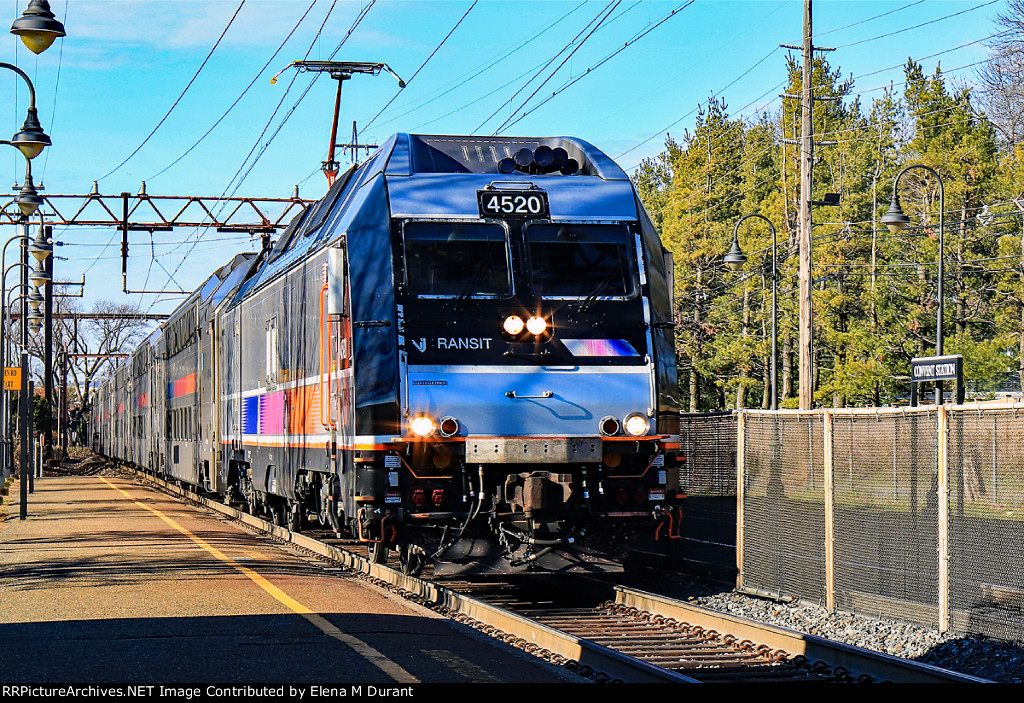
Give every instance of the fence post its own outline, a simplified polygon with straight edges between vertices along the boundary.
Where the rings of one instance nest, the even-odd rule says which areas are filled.
[[[946,633],[949,629],[950,612],[949,607],[949,504],[948,457],[949,420],[947,407],[941,404],[938,411],[937,465],[937,494],[936,498],[938,513],[938,630]]]
[[[833,423],[834,417],[832,411],[825,409],[823,413],[824,420],[823,429],[824,435],[823,439],[824,507],[824,552],[825,606],[827,610],[831,611],[835,610],[835,584],[834,525],[834,493],[833,488],[834,480]]]
[[[736,584],[737,590],[743,587],[744,517],[744,442],[745,428],[747,413],[743,410],[739,410],[737,420],[736,464],[737,478],[737,519],[736,552],[737,579]]]

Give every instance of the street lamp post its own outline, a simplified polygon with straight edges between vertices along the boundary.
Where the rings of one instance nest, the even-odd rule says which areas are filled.
[[[732,244],[729,252],[725,255],[724,260],[731,270],[738,271],[748,259],[739,248],[738,239],[738,232],[740,224],[745,220],[751,218],[760,218],[768,224],[772,236],[771,257],[771,277],[772,281],[771,304],[772,309],[771,318],[771,326],[770,393],[772,410],[778,410],[777,385],[777,284],[776,231],[771,221],[766,216],[755,213],[742,216],[735,224]]]
[[[936,341],[936,356],[943,356],[944,287],[944,187],[943,180],[935,169],[923,164],[912,164],[902,169],[897,175],[894,181],[892,199],[888,210],[881,220],[894,235],[898,235],[906,225],[910,222],[910,218],[902,211],[898,196],[898,184],[903,174],[912,169],[923,169],[935,177],[939,185],[940,200],[939,211],[939,245],[937,268],[937,318]],[[935,402],[937,406],[943,403],[943,383],[939,380],[936,384]]]
[[[20,519],[27,519],[27,489],[26,472],[29,463],[28,430],[29,387],[28,378],[28,257],[30,250],[28,239],[28,220],[38,209],[42,202],[35,190],[31,177],[31,160],[51,144],[51,139],[42,129],[38,119],[35,89],[28,75],[17,66],[0,61],[0,67],[17,73],[25,82],[29,90],[30,102],[22,129],[8,142],[2,142],[20,149],[27,161],[25,182],[17,200],[23,215],[22,231],[23,235],[21,283],[24,288],[22,299],[21,352],[22,384],[21,402],[22,432],[20,496],[21,502]],[[21,17],[12,24],[11,33],[18,35],[32,52],[38,54],[46,50],[56,38],[65,36],[64,26],[55,19],[46,0],[30,0],[29,5]],[[32,254],[40,263],[50,252],[43,253],[38,247]]]
[[[8,312],[8,307],[6,303],[6,277],[10,269],[25,266],[19,260],[3,270],[0,280],[0,368],[6,369],[8,338],[7,332]],[[0,393],[0,400],[3,404],[0,408],[0,423],[2,423],[2,433],[0,433],[0,440],[3,446],[3,469],[5,475],[11,467],[13,456],[9,450],[12,443],[8,436],[9,423],[8,412],[8,405],[6,401],[6,387]],[[20,234],[8,240],[8,244],[15,239],[21,239]],[[5,243],[3,254],[7,253]],[[20,284],[14,288],[21,288]]]

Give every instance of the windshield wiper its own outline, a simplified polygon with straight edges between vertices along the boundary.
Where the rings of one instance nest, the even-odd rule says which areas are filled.
[[[621,273],[621,268],[612,268],[593,292],[584,300],[579,309],[580,312],[586,312],[591,307],[598,297],[611,283],[617,274]]]

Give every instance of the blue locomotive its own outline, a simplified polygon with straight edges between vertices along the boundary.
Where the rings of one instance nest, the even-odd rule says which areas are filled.
[[[382,561],[392,549],[410,574],[432,562],[436,574],[598,571],[615,568],[627,534],[640,530],[651,536],[675,508],[679,415],[671,300],[672,264],[626,173],[601,151],[578,139],[435,136],[395,134],[368,160],[338,177],[325,197],[296,217],[276,242],[258,254],[241,254],[213,274],[101,387],[93,414],[95,449],[237,503],[297,530],[309,519],[368,543],[371,560]]]

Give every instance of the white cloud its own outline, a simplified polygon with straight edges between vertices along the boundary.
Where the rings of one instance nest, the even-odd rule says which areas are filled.
[[[238,7],[239,0],[108,0],[100,3],[71,3],[68,12],[66,26],[69,40],[91,40],[116,45],[147,46],[156,50],[212,47]],[[247,0],[224,39],[225,44],[235,46],[261,46],[279,43],[283,36],[282,27],[291,28],[308,6],[308,0]],[[306,19],[307,24],[318,26],[329,4],[321,2],[323,9],[315,8]],[[359,2],[340,2],[333,15],[347,16],[349,9],[358,10]],[[64,9],[58,1],[50,4],[57,18],[62,18]]]

